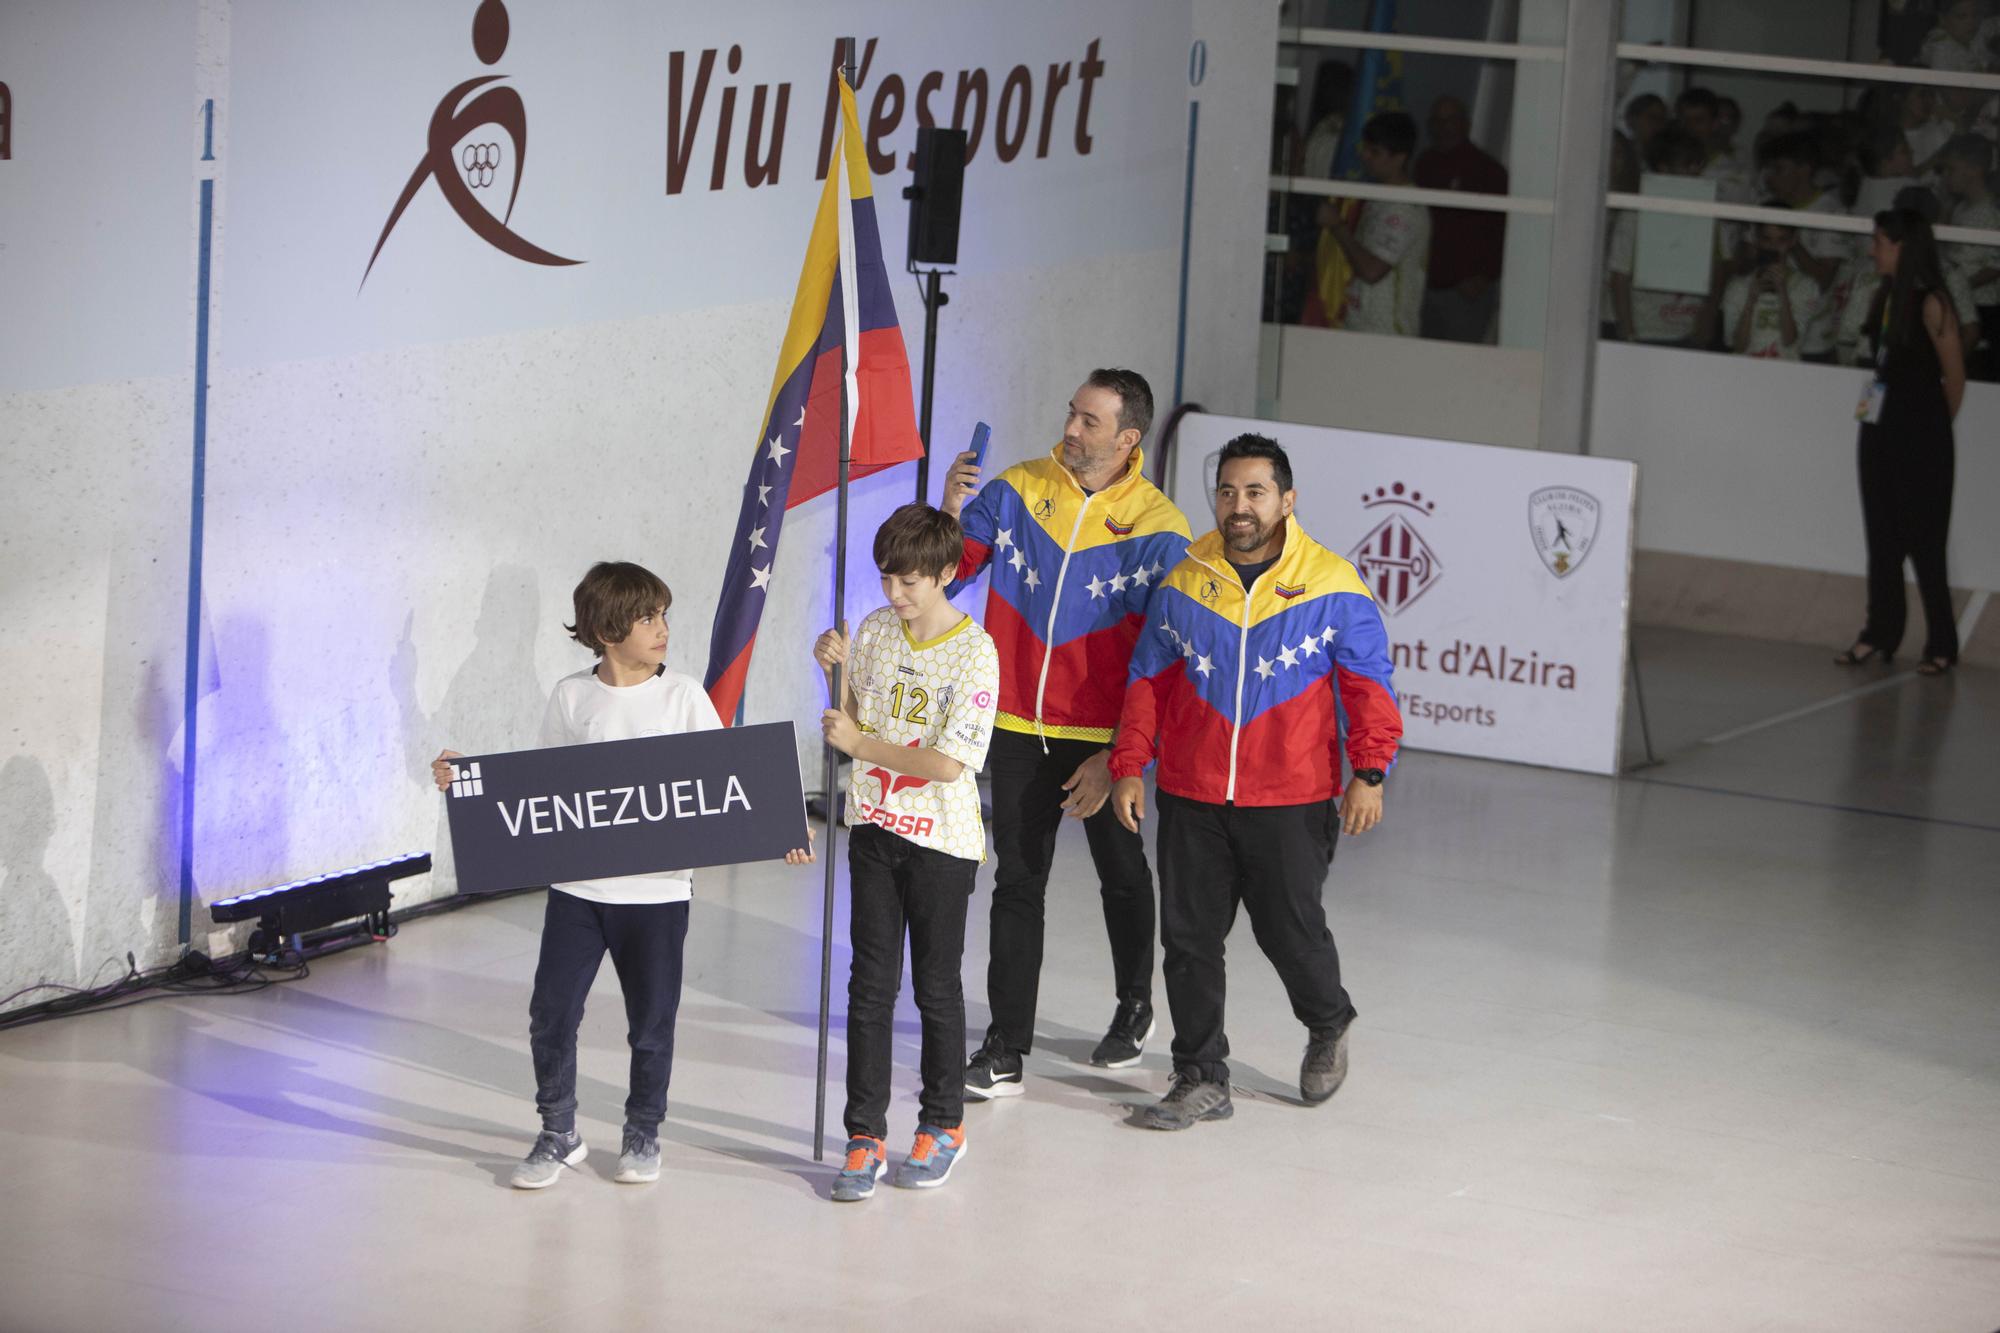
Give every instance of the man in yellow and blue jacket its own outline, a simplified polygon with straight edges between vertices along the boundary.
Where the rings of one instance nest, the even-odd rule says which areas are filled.
[[[1009,467],[970,499],[979,475],[971,454],[963,454],[947,478],[942,508],[960,518],[966,540],[952,593],[984,568],[992,568],[984,626],[999,650],[1001,682],[990,757],[996,866],[990,930],[988,989],[992,1023],[966,1068],[966,1094],[977,1100],[1021,1093],[1024,1058],[1032,1047],[1044,937],[1044,903],[1056,836],[1064,813],[1082,820],[1098,877],[1112,956],[1117,1006],[1110,1028],[1091,1056],[1093,1064],[1114,1069],[1136,1064],[1153,1029],[1152,983],[1155,918],[1153,886],[1141,838],[1122,827],[1108,808],[1110,747],[1120,714],[1131,655],[1159,581],[1178,563],[1190,540],[1187,519],[1142,473],[1141,442],[1151,423],[1153,399],[1144,377],[1128,370],[1095,370],[1069,401],[1063,439],[1048,455]]]
[[[1395,760],[1402,731],[1386,631],[1374,600],[1351,563],[1308,537],[1293,514],[1296,499],[1288,457],[1273,439],[1248,433],[1230,441],[1219,454],[1215,500],[1217,530],[1193,544],[1156,593],[1133,659],[1111,771],[1113,812],[1135,833],[1146,811],[1142,771],[1157,758],[1163,971],[1175,1030],[1173,1088],[1143,1115],[1150,1127],[1173,1130],[1232,1115],[1224,1024],[1224,943],[1240,903],[1309,1035],[1299,1087],[1309,1105],[1327,1101],[1346,1076],[1348,1028],[1355,1016],[1320,897],[1338,832],[1363,833],[1381,819],[1383,779]],[[1342,794],[1342,743],[1354,780]]]

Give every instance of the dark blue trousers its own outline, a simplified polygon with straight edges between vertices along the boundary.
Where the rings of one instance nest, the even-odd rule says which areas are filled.
[[[675,1022],[681,992],[689,903],[600,904],[553,889],[548,892],[539,958],[530,1005],[530,1045],[537,1085],[537,1107],[545,1129],[564,1134],[575,1128],[578,1034],[588,993],[605,955],[609,952],[623,992],[631,1051],[630,1084],[624,1115],[628,1125],[652,1136],[664,1117],[673,1057]]]

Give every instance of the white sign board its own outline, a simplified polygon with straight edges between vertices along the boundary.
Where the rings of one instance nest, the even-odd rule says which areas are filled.
[[[1641,290],[1701,293],[1709,290],[1716,251],[1716,224],[1714,219],[1642,211],[1637,218],[1633,283]],[[1714,179],[1649,173],[1642,178],[1641,193],[1668,198],[1714,203],[1719,185]]]
[[[1170,486],[1197,533],[1211,526],[1215,457],[1226,441],[1244,432],[1269,436],[1285,448],[1292,462],[1299,520],[1312,537],[1353,562],[1378,601],[1390,637],[1406,744],[1415,748],[1609,774],[1619,769],[1636,470],[1631,462],[1192,413],[1180,425]]]

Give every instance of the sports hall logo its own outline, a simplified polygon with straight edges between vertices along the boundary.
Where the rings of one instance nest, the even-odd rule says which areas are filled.
[[[446,93],[434,110],[427,133],[427,147],[388,216],[363,274],[362,287],[397,223],[427,179],[435,180],[447,203],[473,233],[513,259],[545,266],[567,266],[584,262],[550,253],[510,229],[511,214],[522,184],[528,130],[525,103],[517,91],[501,84],[504,73],[466,79]],[[472,23],[473,52],[484,65],[493,65],[506,53],[511,23],[503,0],[481,0]],[[503,206],[496,191],[491,209],[472,191],[490,189],[498,179],[511,176]],[[473,136],[497,128],[505,142],[471,142]]]
[[[1550,486],[1533,491],[1528,500],[1528,515],[1531,536],[1538,554],[1549,571],[1558,578],[1563,578],[1580,566],[1593,546],[1598,529],[1601,509],[1599,501],[1589,493],[1570,486]]]
[[[1378,604],[1391,614],[1399,613],[1435,585],[1441,574],[1441,564],[1422,536],[1413,519],[1433,513],[1437,504],[1399,481],[1362,496],[1363,509],[1387,508],[1392,511],[1353,548],[1348,557],[1371,590]]]
[[[474,762],[467,764],[452,764],[454,779],[450,786],[450,796],[456,797],[478,796],[483,794],[483,783],[479,762]]]

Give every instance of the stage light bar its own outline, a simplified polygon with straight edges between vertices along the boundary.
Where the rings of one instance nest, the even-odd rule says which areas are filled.
[[[433,862],[429,852],[414,852],[218,900],[209,907],[212,920],[219,925],[254,919],[259,923],[248,946],[253,953],[274,953],[285,939],[342,922],[367,918],[377,934],[388,934],[389,882],[429,871]]]

